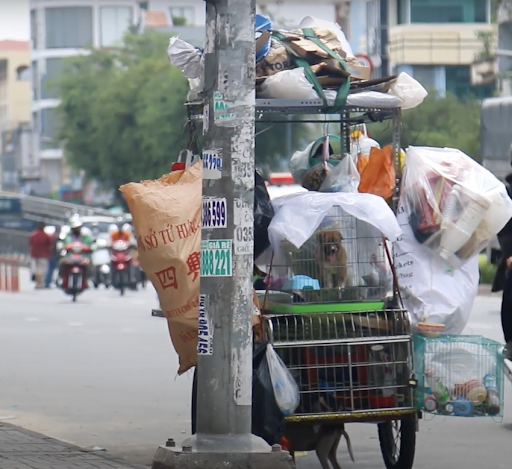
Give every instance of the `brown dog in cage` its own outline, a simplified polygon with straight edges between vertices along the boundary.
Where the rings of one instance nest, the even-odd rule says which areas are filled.
[[[315,451],[321,465],[322,469],[331,469],[329,462],[331,463],[333,469],[342,469],[337,459],[337,451],[342,437],[345,437],[347,444],[348,451],[352,461],[355,462],[352,449],[351,441],[343,423],[338,423],[313,425],[310,423],[286,423],[285,434],[290,446],[290,453],[295,463],[295,452],[302,451]],[[329,412],[335,411],[322,396],[314,405],[314,411],[318,413]]]
[[[318,273],[318,279],[322,287],[327,289],[344,288],[347,278],[347,253],[343,245],[343,237],[339,231],[322,231],[317,234],[317,246],[315,251],[315,255]]]

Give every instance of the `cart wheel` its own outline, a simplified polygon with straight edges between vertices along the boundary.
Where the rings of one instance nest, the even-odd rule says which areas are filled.
[[[386,422],[378,424],[378,432],[381,449],[385,465],[387,469],[412,469],[414,462],[416,438],[416,424],[414,419],[406,419],[408,420]]]

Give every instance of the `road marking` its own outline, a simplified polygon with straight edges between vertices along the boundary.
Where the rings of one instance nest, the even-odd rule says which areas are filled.
[[[74,327],[78,327],[83,325],[83,323],[77,322],[72,322],[68,323],[68,326]]]
[[[36,317],[29,317],[25,318],[25,321],[30,322],[36,322],[40,320],[40,318]]]

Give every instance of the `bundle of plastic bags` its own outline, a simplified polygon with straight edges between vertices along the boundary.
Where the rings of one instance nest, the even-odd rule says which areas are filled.
[[[433,251],[453,267],[457,268],[479,253],[488,243],[505,225],[512,216],[512,202],[508,196],[505,186],[491,173],[471,158],[459,150],[447,148],[409,147],[407,151],[407,161],[402,188],[404,199],[404,205],[414,237],[419,243]]]

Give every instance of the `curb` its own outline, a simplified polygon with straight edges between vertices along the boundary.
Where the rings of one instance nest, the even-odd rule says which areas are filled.
[[[150,466],[140,465],[135,465],[124,460],[101,452],[77,446],[77,445],[48,436],[25,428],[8,423],[0,421],[0,436],[1,434],[1,429],[4,428],[9,430],[16,431],[24,435],[43,440],[46,442],[61,446],[65,449],[75,452],[93,454],[103,460],[117,463],[117,464],[125,466],[126,469],[146,469]],[[155,448],[157,448],[158,444],[155,444]]]

